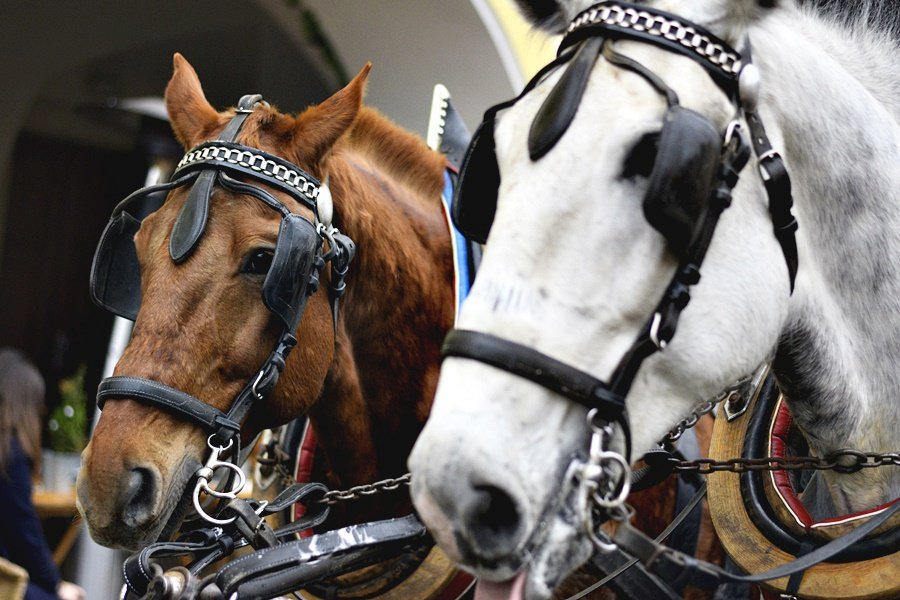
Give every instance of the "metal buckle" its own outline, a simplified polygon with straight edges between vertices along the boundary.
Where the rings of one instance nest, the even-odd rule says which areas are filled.
[[[763,154],[758,157],[758,167],[764,182],[771,181],[772,177],[768,170],[765,167],[764,162],[771,160],[782,160],[781,154],[773,149],[763,153]]]
[[[653,344],[657,347],[659,351],[663,351],[667,347],[668,341],[659,339],[659,333],[662,322],[662,317],[661,313],[657,312],[653,315],[649,333],[649,338]]]

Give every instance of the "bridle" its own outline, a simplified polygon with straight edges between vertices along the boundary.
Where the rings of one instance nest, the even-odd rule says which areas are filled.
[[[228,449],[236,463],[240,450],[240,427],[255,402],[263,400],[274,389],[291,350],[298,343],[295,334],[309,296],[318,291],[322,270],[330,263],[331,277],[329,293],[335,327],[339,300],[345,289],[345,276],[356,251],[354,242],[335,228],[331,221],[333,209],[330,190],[313,176],[280,157],[234,142],[249,115],[263,103],[260,95],[242,96],[234,115],[216,140],[203,143],[187,152],[177,166],[171,182],[144,188],[131,194],[116,207],[98,245],[92,267],[90,287],[94,302],[117,315],[134,320],[140,305],[140,271],[132,239],[144,217],[160,207],[170,191],[190,185],[188,196],[172,229],[169,246],[170,259],[178,265],[188,259],[201,240],[206,227],[213,190],[218,186],[234,193],[250,196],[281,215],[277,244],[262,289],[262,302],[283,327],[273,350],[234,399],[226,413],[180,390],[147,378],[131,376],[113,376],[101,381],[96,398],[101,409],[107,400],[131,398],[163,410],[201,427],[210,435],[208,443],[211,452],[206,465],[197,472],[198,481],[193,500],[203,518],[217,523],[198,506],[198,490],[226,499],[234,498],[244,482],[238,466],[218,459]],[[215,468],[227,468],[239,485],[226,492],[216,492],[207,485]],[[280,191],[315,213],[315,223],[294,212],[257,182]]]
[[[797,270],[796,221],[791,213],[792,201],[790,181],[781,156],[772,150],[758,113],[759,74],[749,58],[749,40],[744,55],[701,27],[666,12],[626,3],[602,2],[577,15],[562,42],[558,58],[536,76],[518,98],[489,109],[476,137],[492,126],[498,111],[515,103],[537,85],[548,72],[564,64],[569,65],[536,116],[529,135],[529,150],[533,160],[539,160],[560,138],[573,118],[592,67],[601,54],[611,64],[639,75],[667,100],[669,106],[660,140],[660,149],[643,209],[649,220],[666,238],[680,262],[658,305],[630,347],[623,355],[608,382],[520,344],[482,332],[455,329],[448,334],[443,349],[443,357],[460,357],[475,360],[525,378],[589,409],[593,436],[589,461],[580,467],[577,474],[596,502],[606,509],[621,505],[628,492],[627,466],[630,462],[630,433],[624,401],[644,360],[664,349],[676,333],[679,317],[690,301],[690,288],[700,280],[701,267],[720,216],[730,204],[732,191],[750,156],[750,148],[738,119],[745,117],[768,196],[775,232],[786,261],[792,290]],[[688,57],[700,64],[734,105],[736,116],[723,134],[698,131],[715,129],[704,117],[680,107],[675,92],[657,75],[638,62],[616,52],[612,45],[619,39],[642,41]],[[715,138],[718,155],[715,165],[704,165],[712,177],[706,186],[689,181],[688,192],[707,193],[701,198],[671,192],[673,175],[664,163],[667,145],[695,142],[711,146]],[[465,179],[468,167],[485,159],[477,155],[485,142],[475,139],[464,162],[455,217],[461,232],[472,231],[474,208],[467,204]],[[618,424],[625,437],[625,455],[608,452],[612,423]],[[678,214],[683,200],[699,207],[686,217]],[[708,149],[697,154],[701,162],[710,160],[711,153]],[[610,478],[609,471],[618,471],[618,475]]]
[[[676,332],[679,317],[690,301],[690,288],[699,281],[702,264],[721,214],[731,203],[732,191],[753,150],[768,198],[774,233],[785,257],[792,293],[798,267],[790,178],[781,157],[771,146],[757,110],[760,76],[751,60],[749,39],[745,39],[742,53],[698,25],[671,14],[642,5],[602,1],[579,14],[569,26],[557,58],[541,70],[518,97],[488,109],[463,162],[454,219],[461,232],[485,243],[496,208],[499,173],[494,152],[493,128],[497,113],[523,98],[552,70],[568,65],[538,111],[528,137],[530,158],[536,162],[555,146],[572,121],[593,66],[600,54],[613,65],[638,74],[669,102],[657,156],[644,201],[644,213],[650,223],[663,234],[679,262],[674,275],[653,312],[607,382],[524,345],[478,331],[452,330],[444,341],[443,356],[473,359],[533,382],[587,408],[591,437],[586,460],[575,458],[564,478],[577,484],[577,509],[586,533],[601,553],[623,553],[640,561],[657,579],[654,585],[660,594],[667,591],[658,582],[712,589],[725,582],[758,583],[800,573],[854,545],[900,510],[900,501],[856,529],[781,566],[756,575],[739,576],[665,546],[631,526],[626,497],[630,490],[631,443],[625,399],[644,360],[666,348]],[[686,141],[709,145],[713,139],[699,131],[710,125],[703,117],[679,108],[676,93],[643,64],[615,52],[614,41],[622,39],[644,42],[687,57],[700,64],[735,107],[735,117],[724,132],[713,175],[707,187],[664,171],[672,165],[666,146]],[[616,423],[626,438],[624,454],[610,449]],[[598,530],[600,523],[611,518],[620,523],[612,540]],[[474,175],[475,192],[467,189],[465,177]],[[742,116],[749,131],[750,143],[745,139],[740,122]],[[697,150],[694,157],[710,160],[711,152]],[[691,509],[702,497],[703,489],[688,505]],[[677,194],[682,184],[690,194]]]

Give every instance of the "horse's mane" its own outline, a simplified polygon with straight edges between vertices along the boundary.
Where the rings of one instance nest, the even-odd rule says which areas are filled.
[[[798,0],[798,4],[812,10],[828,20],[833,20],[850,27],[857,33],[874,32],[892,39],[896,42],[900,41],[900,9],[896,0]]]
[[[386,171],[395,180],[429,198],[438,198],[443,186],[443,172],[446,163],[443,156],[429,149],[420,138],[395,124],[371,107],[362,107],[349,135],[344,138],[346,145]]]

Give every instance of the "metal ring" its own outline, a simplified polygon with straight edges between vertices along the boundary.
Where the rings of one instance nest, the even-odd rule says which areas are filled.
[[[208,437],[207,443],[208,447],[219,452],[223,452],[231,448],[234,442],[234,438],[229,438],[228,445],[224,446],[220,446],[214,445],[212,441],[216,434],[213,434]]]
[[[604,451],[599,454],[601,461],[612,461],[618,463],[622,469],[622,476],[619,483],[620,485],[617,495],[613,498],[601,497],[596,489],[592,494],[592,497],[597,505],[605,509],[621,507],[630,492],[631,485],[630,478],[631,469],[624,457],[616,452]]]
[[[195,510],[200,517],[206,521],[218,525],[227,525],[235,521],[237,517],[232,517],[228,519],[217,519],[206,513],[200,503],[199,498],[200,487],[203,480],[199,480],[195,486],[192,498]]]
[[[213,470],[219,467],[224,467],[233,471],[237,474],[238,480],[232,490],[226,491],[219,491],[214,489],[209,486],[209,480],[201,477],[197,480],[203,491],[212,496],[231,499],[236,498],[238,493],[243,489],[246,484],[246,477],[241,467],[232,463],[217,461],[209,465]]]

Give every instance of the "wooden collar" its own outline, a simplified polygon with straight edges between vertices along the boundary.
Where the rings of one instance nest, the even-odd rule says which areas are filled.
[[[715,472],[708,477],[708,503],[715,530],[727,553],[744,572],[758,573],[795,559],[794,555],[785,551],[767,537],[754,522],[745,503],[740,474],[728,472]],[[796,593],[797,597],[815,599],[868,600],[900,597],[900,551],[865,560],[836,563],[821,563],[806,571]],[[820,546],[825,538],[837,537],[849,527],[853,528],[879,511],[880,507],[866,513],[823,521],[803,520],[796,496],[786,479],[773,477],[766,473],[763,477],[767,498],[773,512],[785,528]],[[747,433],[754,413],[769,401],[785,406],[782,395],[776,391],[771,398],[759,396],[763,385],[751,397],[747,411],[728,422],[723,416],[716,419],[710,450],[710,458],[722,460],[743,455]],[[770,436],[766,447],[772,451],[779,443],[779,436],[785,432],[786,413],[776,410],[774,423],[769,425]],[[779,593],[787,592],[788,578],[769,582],[772,589]],[[893,519],[890,524],[898,525]]]

